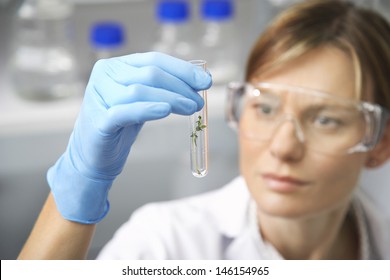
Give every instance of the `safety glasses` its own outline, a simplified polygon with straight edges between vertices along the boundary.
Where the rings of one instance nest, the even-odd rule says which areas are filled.
[[[226,116],[230,125],[239,130],[241,135],[249,140],[265,142],[272,140],[281,127],[287,124],[294,128],[292,136],[296,138],[308,148],[320,153],[333,154],[340,154],[369,151],[379,142],[390,115],[386,109],[380,106],[366,102],[359,102],[310,89],[293,86],[269,83],[259,83],[255,84],[245,83],[230,83],[228,87],[228,96],[226,110]]]

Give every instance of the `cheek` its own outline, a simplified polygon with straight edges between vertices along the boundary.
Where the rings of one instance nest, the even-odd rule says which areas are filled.
[[[263,195],[264,189],[259,181],[259,173],[262,169],[264,165],[263,163],[267,161],[263,159],[267,149],[266,145],[262,144],[258,142],[248,140],[242,137],[239,137],[239,165],[241,174],[245,180],[249,190],[252,196],[258,203],[267,197]]]
[[[344,198],[349,198],[356,186],[358,182],[361,171],[365,161],[365,156],[362,154],[355,154],[341,157],[327,157],[319,155],[313,156],[311,162],[313,162],[309,170],[313,173],[311,175],[315,179],[316,185],[315,190],[319,197],[323,196],[322,201],[327,202],[341,200]]]
[[[247,181],[258,169],[258,162],[263,152],[264,148],[258,145],[259,144],[253,141],[249,141],[244,138],[240,136],[239,139],[239,163],[241,174],[245,177]]]
[[[316,155],[311,158],[313,163],[314,162],[317,164],[313,166],[314,175],[320,179],[320,181],[327,182],[337,185],[342,185],[349,184],[356,185],[361,170],[364,164],[366,158],[364,154],[355,153],[357,154],[347,155],[342,157],[330,156]]]

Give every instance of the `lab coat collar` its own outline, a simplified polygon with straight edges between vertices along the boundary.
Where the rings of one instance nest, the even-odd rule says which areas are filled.
[[[361,243],[361,259],[390,259],[390,220],[383,209],[380,209],[363,190],[362,188],[359,188],[354,202],[357,215],[358,226],[360,231]]]
[[[212,213],[215,213],[215,220],[217,223],[218,230],[228,239],[233,239],[237,237],[242,231],[245,227],[247,223],[247,212],[249,209],[249,203],[251,199],[248,189],[243,177],[239,176],[227,185],[227,190],[225,193],[224,199],[219,199],[213,202],[212,208],[214,208]]]
[[[236,238],[232,240],[231,244],[226,248],[225,255],[225,259],[230,260],[239,259],[243,259],[247,260],[252,259],[265,259],[282,260],[283,258],[275,248],[273,245],[263,240],[262,236],[259,230],[256,211],[256,204],[252,199],[248,204],[247,210],[249,213],[245,214],[247,218],[244,225],[241,229],[240,234]]]
[[[232,181],[227,187],[224,199],[220,199],[213,205],[216,217],[217,226],[224,239],[225,254],[224,259],[283,259],[272,245],[264,242],[259,231],[256,216],[256,205],[249,192],[245,181],[243,177],[239,176]]]

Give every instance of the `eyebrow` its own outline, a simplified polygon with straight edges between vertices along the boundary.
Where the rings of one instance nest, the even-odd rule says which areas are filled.
[[[305,103],[309,103],[309,106],[315,108],[319,110],[330,109],[338,109],[347,110],[352,108],[356,108],[356,103],[351,100],[352,101],[346,100],[339,100],[341,101],[334,100],[333,102],[331,96],[330,98],[331,102],[328,103],[319,101],[322,99],[320,99],[315,101],[310,103],[311,102],[302,102],[306,99],[300,100],[298,100],[298,104],[303,105],[301,104],[305,105]],[[249,96],[255,99],[256,99],[262,96],[267,97],[273,99],[283,100],[284,99],[280,97],[284,95],[284,93],[279,92],[271,89],[271,90],[266,89],[265,91],[259,91],[263,94],[257,95],[251,95]]]
[[[303,108],[302,108],[304,113],[306,114],[309,113],[315,113],[323,111],[328,111],[337,113],[341,113],[344,115],[349,116],[353,116],[356,111],[352,110],[349,108],[342,106],[336,105],[332,106],[324,105],[314,105],[310,106],[307,106]]]
[[[292,93],[297,92],[303,94],[313,94],[321,96],[338,98],[342,99],[347,102],[352,101],[350,102],[354,102],[356,100],[351,100],[348,98],[336,96],[329,91],[313,89],[314,88],[307,88],[298,86],[294,86],[282,84],[277,84],[266,82],[259,82],[253,84],[254,88],[260,90],[260,93],[263,89],[266,93],[276,93],[280,92],[284,94],[287,93]]]

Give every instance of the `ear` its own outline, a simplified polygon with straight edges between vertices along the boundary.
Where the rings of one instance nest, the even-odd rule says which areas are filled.
[[[382,138],[378,144],[368,153],[368,156],[365,165],[368,168],[375,168],[380,166],[384,164],[388,160],[390,159],[390,121],[388,121],[383,134]]]

